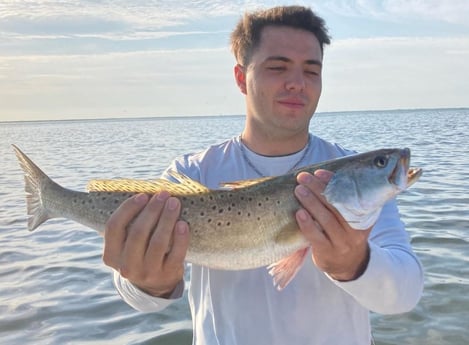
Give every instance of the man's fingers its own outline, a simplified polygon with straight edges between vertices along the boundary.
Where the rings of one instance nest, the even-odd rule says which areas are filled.
[[[111,216],[106,223],[104,237],[103,261],[106,265],[116,269],[119,269],[121,255],[127,235],[126,225],[139,213],[148,201],[148,196],[144,194],[138,194],[124,201]]]
[[[165,263],[166,269],[171,270],[176,270],[181,268],[185,259],[189,243],[190,238],[189,227],[187,223],[183,221],[178,221],[176,224],[173,235],[173,242],[170,251],[167,256]]]
[[[299,209],[296,213],[296,219],[300,229],[303,233],[307,240],[312,243],[317,243],[326,240],[327,236],[322,228],[311,216],[305,209]]]
[[[302,205],[309,213],[313,219],[317,222],[324,231],[326,236],[333,241],[338,239],[342,236],[341,231],[343,228],[337,217],[337,212],[325,199],[322,193],[326,185],[322,180],[308,173],[302,173],[298,175],[298,182],[300,183],[295,189],[295,194]],[[323,170],[324,174],[328,174],[328,172]]]
[[[169,252],[172,245],[173,233],[176,223],[179,217],[181,204],[179,200],[174,197],[169,197],[166,201],[160,217],[155,229],[150,239],[148,246],[147,255],[155,257],[163,262],[167,253]]]
[[[128,233],[126,243],[123,252],[124,260],[129,270],[133,267],[142,264],[146,253],[148,244],[152,235],[158,220],[164,209],[166,201],[169,197],[169,193],[163,191],[162,193],[155,195],[151,198],[143,209],[128,227]]]
[[[319,179],[324,183],[327,184],[330,180],[334,174],[332,171],[330,171],[322,169],[319,169],[314,172],[314,176],[315,176]]]

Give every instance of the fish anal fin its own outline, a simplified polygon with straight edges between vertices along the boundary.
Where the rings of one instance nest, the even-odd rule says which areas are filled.
[[[307,255],[309,247],[301,249],[269,266],[268,265],[269,273],[273,278],[273,283],[276,288],[280,291],[286,287],[293,279],[296,275],[300,269]]]

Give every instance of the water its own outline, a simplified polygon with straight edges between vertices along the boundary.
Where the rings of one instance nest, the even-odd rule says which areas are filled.
[[[101,262],[102,240],[95,232],[72,222],[59,220],[48,221],[32,234],[27,231],[22,175],[10,145],[15,143],[40,165],[42,169],[64,186],[82,191],[89,179],[121,177],[152,178],[159,175],[174,157],[190,151],[197,151],[241,132],[244,117],[224,117],[220,118],[191,118],[10,123],[0,123],[0,156],[2,160],[0,185],[0,344],[191,344],[191,324],[187,301],[182,301],[157,314],[143,314],[133,310],[119,299],[112,284],[110,270]],[[317,114],[312,122],[311,130],[326,139],[360,151],[384,147],[411,147],[413,165],[424,167],[424,175],[410,190],[399,197],[400,210],[411,237],[413,246],[423,263],[425,271],[425,289],[423,298],[413,312],[392,316],[372,315],[373,334],[376,344],[469,344],[469,338],[469,157],[469,109],[464,109]]]

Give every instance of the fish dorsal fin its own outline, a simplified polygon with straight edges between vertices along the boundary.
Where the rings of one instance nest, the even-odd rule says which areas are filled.
[[[239,181],[227,182],[220,183],[220,187],[230,189],[239,189],[254,185],[269,180],[273,179],[273,177],[262,177],[262,178],[243,180]]]
[[[171,182],[165,179],[147,180],[123,179],[112,179],[92,180],[88,183],[87,188],[89,192],[121,192],[144,193],[154,194],[166,191],[175,196],[182,195],[191,195],[203,193],[209,191],[209,189],[197,182],[182,174],[174,172],[170,172],[168,175],[180,183]]]

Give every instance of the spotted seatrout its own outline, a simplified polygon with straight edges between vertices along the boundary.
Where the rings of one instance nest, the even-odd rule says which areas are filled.
[[[65,189],[53,181],[44,173],[20,150],[13,146],[25,175],[25,189],[27,196],[28,228],[32,231],[48,219],[61,217],[73,220],[102,233],[109,217],[124,200],[137,193],[153,194],[166,190],[181,200],[181,218],[189,223],[191,234],[186,260],[192,263],[218,269],[233,270],[249,269],[268,265],[278,288],[282,288],[290,282],[301,265],[309,245],[298,229],[294,214],[300,206],[293,192],[296,185],[296,176],[303,171],[312,173],[320,168],[335,172],[324,191],[325,197],[355,229],[367,229],[376,221],[384,203],[414,183],[421,176],[421,169],[409,168],[410,149],[385,149],[344,157],[305,167],[281,176],[228,183],[219,190],[211,190],[181,174],[173,173],[173,177],[178,183],[160,179],[150,181],[121,179],[117,180],[91,180],[88,185],[88,192],[81,192]]]

